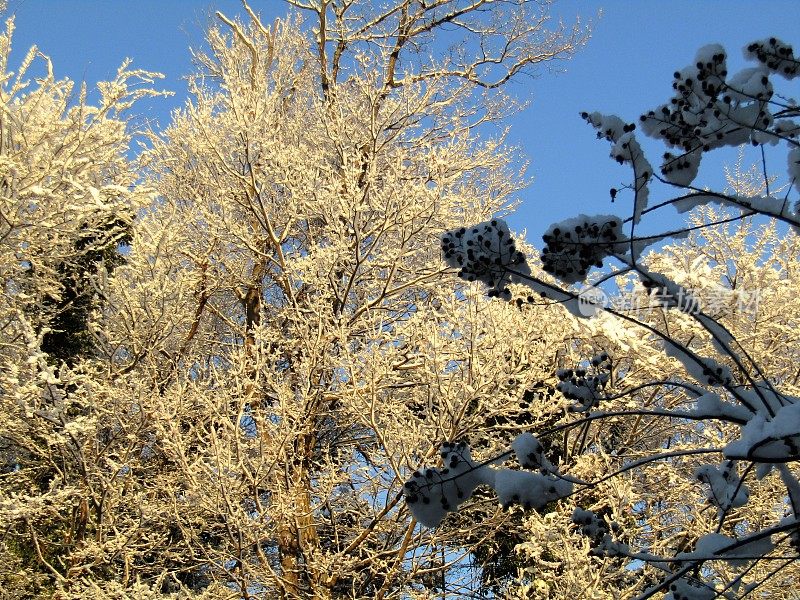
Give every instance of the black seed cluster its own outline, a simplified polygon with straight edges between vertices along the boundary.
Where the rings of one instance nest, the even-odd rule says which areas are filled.
[[[457,506],[453,506],[447,496],[442,493],[443,485],[449,479],[455,490],[456,498],[454,502],[458,504],[466,496],[455,479],[459,475],[451,473],[451,470],[470,463],[470,453],[467,441],[463,440],[456,442],[445,442],[439,450],[444,464],[443,468],[428,468],[414,472],[408,481],[404,483],[403,492],[406,502],[412,504],[419,502],[427,505],[433,502],[439,503],[444,511],[456,510]]]
[[[605,390],[608,385],[612,368],[612,362],[607,353],[603,352],[593,357],[590,361],[588,367],[578,367],[574,369],[560,369],[555,373],[560,382],[555,387],[565,398],[578,402],[572,407],[573,411],[582,412],[590,409],[597,405],[604,397]]]
[[[624,238],[621,229],[621,223],[617,218],[604,221],[586,220],[568,228],[554,227],[542,236],[545,243],[541,256],[544,271],[567,283],[574,283],[584,280],[591,267],[602,267],[603,259],[615,252],[615,244]]]
[[[608,115],[600,115],[584,111],[579,114],[584,120],[597,130],[597,139],[605,139],[613,143],[617,141],[621,135],[634,131],[636,127],[634,123],[627,124],[617,117]]]
[[[711,62],[696,62],[696,68],[674,73],[673,89],[677,92],[669,103],[642,115],[640,119],[648,133],[664,140],[668,145],[681,148],[687,153],[697,150],[708,150],[723,139],[726,133],[718,124],[720,118],[727,114],[731,98],[723,93],[728,89],[725,80],[727,74],[725,53],[713,54]],[[675,162],[675,158],[671,156],[670,163]],[[677,162],[685,168],[682,161]]]
[[[419,502],[426,504],[430,504],[434,496],[431,492],[434,485],[441,483],[442,476],[447,474],[437,469],[433,469],[427,468],[424,472],[418,471],[414,472],[411,480],[405,482],[403,490],[404,496],[407,503],[412,504]],[[440,495],[439,500],[446,511],[449,507],[449,504],[444,497]]]
[[[747,55],[756,59],[772,71],[788,78],[792,78],[800,73],[800,62],[793,56],[793,47],[773,37],[766,40],[757,41],[752,43],[747,46]]]
[[[521,458],[521,465],[523,468],[531,470],[538,469],[544,474],[548,473],[550,471],[544,465],[548,463],[544,457],[544,449],[537,439],[532,445],[532,452],[528,453],[526,456]]]
[[[612,539],[612,533],[618,533],[621,529],[618,523],[612,521],[608,523],[602,518],[591,511],[577,509],[573,514],[572,520],[579,528],[582,534],[588,537],[593,547],[590,551],[590,555],[603,556],[607,554],[605,547]]]
[[[667,178],[682,171],[695,171],[690,179],[694,179],[701,154],[698,149],[696,149],[682,155],[676,156],[669,152],[664,153],[662,166],[660,168],[660,172]]]
[[[428,504],[430,501],[429,497],[422,493],[421,488],[418,482],[414,480],[410,480],[405,482],[403,491],[406,502],[410,504],[413,504],[421,500],[423,503]],[[414,477],[421,477],[421,475],[418,471],[414,473]]]
[[[468,445],[467,440],[460,440],[456,442],[444,442],[441,447],[439,453],[445,463],[451,462],[450,466],[453,468],[457,466],[459,458],[463,452],[467,449]]]
[[[525,255],[517,249],[514,240],[499,226],[497,220],[491,221],[469,229],[465,227],[443,234],[441,247],[445,260],[450,264],[459,268],[458,276],[467,281],[480,281],[489,288],[488,295],[492,297],[501,297],[507,300],[511,300],[511,293],[507,286],[509,279],[508,270],[527,269]]]
[[[722,51],[699,60],[696,64],[674,73],[673,87],[675,94],[669,102],[640,116],[640,122],[647,135],[664,140],[668,146],[681,149],[680,153],[666,153],[661,168],[662,175],[674,182],[684,184],[694,179],[703,152],[726,145],[738,145],[749,141],[754,145],[763,144],[771,132],[778,137],[796,138],[793,124],[785,122],[786,131],[774,125],[768,104],[773,95],[772,83],[767,73],[762,76],[757,90],[738,89],[737,85],[727,80],[726,54]],[[800,73],[800,62],[794,57],[792,47],[775,38],[752,42],[746,49],[746,55],[756,60],[773,72],[791,79]],[[747,113],[740,113],[740,107],[748,107]],[[757,79],[752,79],[751,83],[758,83]]]
[[[712,368],[707,367],[703,369],[703,375],[706,379],[707,383],[712,386],[729,386],[732,382],[732,378],[728,369],[721,366],[717,366]]]
[[[630,160],[632,160],[632,155],[636,153],[636,150],[631,148],[631,141],[629,137],[628,140],[623,142],[622,139],[618,145],[620,149],[625,151],[615,155],[612,155],[615,160],[621,165]],[[645,177],[649,177],[649,173],[644,175]]]

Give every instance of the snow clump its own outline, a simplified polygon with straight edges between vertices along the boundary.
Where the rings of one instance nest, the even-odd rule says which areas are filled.
[[[771,419],[762,412],[757,413],[742,427],[740,439],[730,443],[723,449],[726,457],[758,461],[763,460],[769,462],[787,462],[795,459],[800,452],[800,402],[795,401],[780,408]]]
[[[423,468],[414,472],[404,484],[403,494],[413,517],[422,524],[431,528],[438,526],[448,513],[456,511],[459,505],[469,499],[478,486],[485,485],[494,489],[502,506],[507,509],[513,504],[519,504],[526,509],[539,509],[548,503],[570,495],[573,490],[573,484],[559,475],[558,470],[543,454],[541,443],[532,434],[522,433],[512,443],[512,449],[500,458],[480,464],[472,460],[469,446],[464,442],[447,442],[442,445],[440,453],[444,466],[440,468]],[[515,453],[522,467],[540,469],[542,473],[490,467],[490,463],[497,462],[511,453]]]
[[[462,441],[457,443],[445,441],[440,450],[440,455],[445,466],[441,468],[426,468],[414,472],[412,476],[404,485],[404,497],[414,518],[424,525],[431,528],[437,526],[448,513],[456,510],[460,504],[469,499],[476,488],[481,484],[493,485],[494,474],[489,467],[477,465],[472,459],[469,446]]]
[[[598,112],[589,113],[584,111],[580,116],[596,129],[598,138],[604,138],[612,142],[611,157],[621,164],[630,164],[633,168],[635,176],[634,188],[635,194],[635,201],[633,219],[634,224],[638,224],[643,211],[647,206],[649,195],[649,189],[648,184],[653,174],[653,170],[633,132],[636,128],[635,123],[627,124],[615,115],[604,115]]]
[[[749,498],[749,489],[742,482],[736,473],[732,461],[726,461],[719,467],[704,465],[698,468],[695,473],[698,480],[709,485],[710,489],[707,497],[709,502],[718,507],[722,512],[745,505]]]

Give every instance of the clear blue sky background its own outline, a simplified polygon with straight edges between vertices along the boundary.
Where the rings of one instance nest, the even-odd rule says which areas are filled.
[[[729,71],[746,66],[740,50],[747,42],[772,35],[800,47],[800,0],[671,0],[619,0],[593,1],[562,0],[554,6],[554,16],[571,22],[578,15],[593,22],[593,37],[572,61],[552,65],[560,74],[543,68],[538,78],[521,80],[512,86],[512,92],[531,101],[530,109],[512,120],[511,140],[521,145],[530,161],[534,184],[521,194],[522,206],[511,220],[513,228],[526,229],[534,244],[549,223],[581,212],[629,214],[629,198],[622,196],[611,205],[608,190],[628,181],[629,170],[608,159],[608,143],[595,140],[593,132],[577,115],[584,109],[615,113],[633,122],[639,114],[669,99],[673,71],[691,63],[697,48],[710,42],[722,43],[729,52]],[[9,0],[8,13],[16,16],[14,67],[33,43],[52,58],[56,76],[92,83],[111,77],[125,57],[134,58],[134,66],[166,74],[163,87],[177,92],[174,97],[149,103],[144,113],[164,126],[171,110],[185,101],[185,84],[181,77],[192,70],[190,47],[202,47],[204,29],[217,9],[229,15],[241,13],[239,0]],[[699,182],[720,183],[723,165],[735,160],[735,151],[704,161]],[[266,23],[290,10],[281,0],[250,0]],[[649,227],[670,227],[678,221],[667,212]],[[785,172],[785,159],[777,153],[771,167],[782,176]],[[656,164],[663,149],[653,144],[650,159]],[[650,202],[659,200],[657,192]]]

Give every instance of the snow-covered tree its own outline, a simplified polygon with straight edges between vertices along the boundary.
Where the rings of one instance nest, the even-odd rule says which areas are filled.
[[[64,549],[79,544],[85,534],[85,514],[103,505],[103,497],[79,494],[75,477],[91,478],[91,457],[82,450],[93,441],[93,414],[74,392],[84,374],[75,370],[80,359],[95,355],[91,314],[103,304],[105,277],[121,259],[117,249],[127,236],[135,210],[150,199],[147,189],[132,187],[138,176],[126,156],[132,132],[126,125],[125,111],[141,97],[156,93],[149,88],[156,75],[122,65],[113,81],[99,83],[97,103],[89,104],[85,87],[74,91],[71,81],[55,79],[49,60],[32,47],[15,72],[9,64],[13,19],[0,37],[0,271],[3,287],[0,302],[0,519],[3,524],[1,594],[21,598],[62,580],[72,565],[59,560]]]
[[[516,307],[497,308],[475,293],[443,283],[437,243],[440,230],[508,211],[525,180],[503,138],[475,137],[474,128],[500,121],[514,107],[501,95],[504,82],[544,61],[569,56],[582,41],[583,32],[548,27],[542,4],[404,0],[381,6],[372,2],[296,3],[310,22],[292,18],[266,27],[246,4],[247,22],[220,15],[191,84],[192,97],[164,132],[153,132],[134,172],[124,158],[131,132],[107,110],[63,104],[78,144],[97,139],[94,161],[80,163],[81,151],[49,150],[58,180],[43,165],[35,203],[10,194],[2,200],[18,211],[47,209],[52,220],[72,205],[52,185],[81,184],[81,214],[119,200],[124,221],[90,221],[91,247],[112,253],[124,239],[128,245],[113,271],[98,263],[105,254],[77,255],[82,224],[70,216],[70,236],[49,224],[20,230],[42,238],[9,246],[7,264],[24,274],[3,280],[17,296],[61,292],[67,263],[93,293],[84,321],[92,352],[75,352],[56,366],[45,350],[46,325],[14,312],[21,329],[8,334],[18,350],[2,383],[3,519],[2,592],[11,596],[118,597],[427,597],[445,582],[451,591],[478,585],[476,570],[459,580],[467,556],[507,526],[508,518],[492,503],[475,507],[481,526],[468,519],[435,536],[408,523],[401,488],[408,468],[435,455],[440,440],[470,436],[477,456],[490,456],[531,413],[520,405],[523,390],[554,368],[541,348],[560,342],[571,323],[551,318],[547,329],[519,319]],[[34,243],[49,261],[47,287],[19,253]],[[438,32],[455,25],[467,37],[449,51],[431,43]],[[119,80],[100,89],[121,106],[130,100],[123,70]],[[494,343],[523,329],[528,333],[513,350]],[[59,160],[84,165],[73,175]]]
[[[434,528],[481,486],[493,487],[501,503],[537,509],[557,500],[574,505],[574,530],[582,533],[605,565],[615,564],[640,581],[620,581],[613,589],[637,588],[641,600],[665,592],[665,599],[735,597],[796,587],[800,512],[800,486],[796,462],[800,456],[800,401],[796,387],[794,314],[783,309],[797,257],[794,230],[800,223],[793,197],[800,188],[800,153],[797,103],[787,98],[800,66],[789,45],[772,37],[749,44],[744,53],[756,66],[729,75],[725,50],[716,44],[700,48],[692,64],[674,74],[674,97],[634,122],[592,112],[581,115],[612,147],[610,157],[634,170],[631,183],[611,191],[612,200],[632,196],[631,216],[581,215],[550,226],[543,236],[542,265],[531,265],[500,218],[447,231],[440,244],[446,261],[464,280],[481,282],[492,295],[524,305],[543,302],[560,303],[571,315],[588,317],[587,332],[602,331],[608,340],[600,350],[557,372],[557,389],[571,406],[556,426],[518,436],[509,449],[487,461],[471,461],[468,446],[442,445],[442,457],[461,466],[421,469],[406,482],[405,497],[416,520]],[[704,153],[746,143],[762,149],[762,182],[715,191],[693,186]],[[732,215],[705,208],[688,227],[651,234],[639,233],[658,212],[677,208],[679,212],[715,204],[735,211]],[[788,184],[778,189],[768,175],[765,144],[783,148],[788,162]],[[654,169],[635,134],[638,128],[669,146],[659,170]],[[580,452],[561,462],[546,450],[555,434]],[[745,225],[730,234],[722,225],[758,217],[772,222],[761,230]],[[612,281],[630,290],[608,305],[601,287]],[[606,476],[588,478],[581,467],[589,460],[603,466]],[[688,241],[664,246],[660,255],[646,257],[643,250],[688,236]],[[549,542],[535,539],[521,550],[541,554]],[[534,593],[546,583],[532,577],[524,593]],[[664,201],[650,202],[650,188],[664,192]],[[513,457],[522,469],[493,466]],[[541,533],[546,525],[532,516],[532,531]],[[632,339],[638,339],[632,358],[625,357]],[[561,587],[557,594],[574,593],[574,587]],[[779,94],[772,86],[789,88]]]

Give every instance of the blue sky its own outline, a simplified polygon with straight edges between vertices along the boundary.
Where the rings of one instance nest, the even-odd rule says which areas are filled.
[[[629,198],[622,195],[611,205],[608,190],[626,182],[630,171],[608,159],[608,143],[595,140],[593,131],[578,116],[582,110],[613,112],[630,121],[669,98],[673,71],[691,63],[697,47],[718,41],[729,51],[729,71],[746,66],[740,50],[748,41],[775,35],[796,46],[800,43],[800,0],[752,0],[592,1],[562,0],[554,5],[554,17],[571,21],[577,16],[592,21],[593,33],[588,45],[570,61],[551,65],[559,74],[543,68],[539,77],[513,83],[511,93],[531,101],[530,107],[511,121],[511,141],[520,144],[529,160],[533,184],[520,194],[521,207],[510,220],[513,228],[526,230],[534,243],[551,222],[583,212],[629,214]],[[112,76],[125,57],[134,58],[134,66],[166,74],[162,87],[175,91],[177,96],[152,102],[144,109],[145,116],[167,124],[169,111],[185,101],[185,84],[180,77],[192,71],[190,48],[202,46],[203,30],[217,9],[231,16],[242,11],[239,0],[9,0],[8,13],[16,15],[14,67],[33,43],[52,59],[57,76],[92,83]],[[718,186],[722,178],[722,165],[735,160],[735,150],[704,161],[699,182]],[[288,5],[280,0],[250,0],[265,22],[288,12]],[[668,212],[650,223],[649,230],[673,226],[678,219]],[[778,152],[771,164],[780,176],[785,172],[785,160]],[[650,160],[656,164],[663,149],[651,144]],[[665,197],[654,190],[651,203]]]

